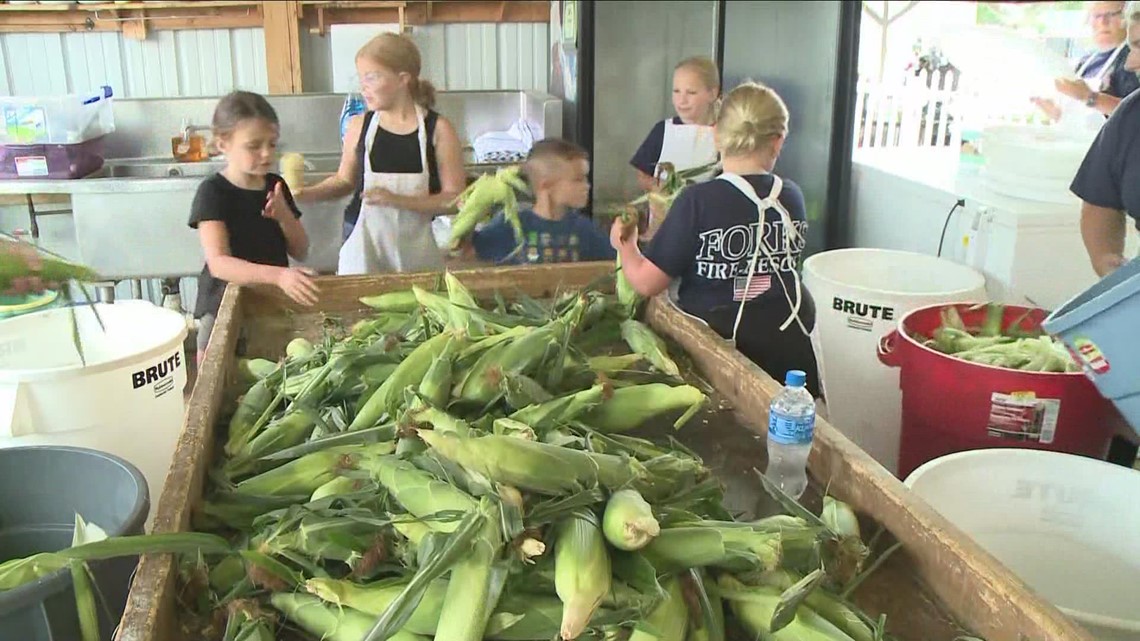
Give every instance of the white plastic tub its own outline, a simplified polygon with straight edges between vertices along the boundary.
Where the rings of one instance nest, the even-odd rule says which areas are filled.
[[[188,328],[182,315],[147,302],[133,300],[96,306],[106,329],[101,329],[90,306],[74,307],[86,363],[82,363],[72,338],[71,308],[57,308],[0,321],[0,447],[40,445],[63,445],[92,448],[119,456],[136,465],[146,478],[151,496],[160,497],[181,427],[185,407],[184,390],[187,380],[184,346]]]
[[[975,540],[1034,589],[1102,641],[1137,641],[1140,635],[1140,472],[1081,456],[1036,450],[990,449],[953,454],[932,461],[915,470],[904,483]]]
[[[986,300],[985,277],[976,270],[950,261],[919,253],[878,249],[843,249],[814,254],[803,263],[804,282],[814,299],[817,310],[816,326],[812,338],[825,395],[829,421],[892,473],[897,473],[901,427],[901,395],[898,370],[883,365],[877,355],[879,339],[897,328],[900,319],[909,311],[925,305],[953,302],[976,302]]]

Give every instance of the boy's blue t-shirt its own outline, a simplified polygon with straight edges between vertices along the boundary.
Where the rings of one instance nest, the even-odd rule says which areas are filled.
[[[611,260],[617,257],[607,238],[589,219],[576,212],[570,212],[560,221],[547,220],[538,216],[530,209],[518,212],[523,232],[523,248],[508,260],[517,243],[513,229],[500,212],[487,226],[473,234],[473,245],[479,259],[501,264],[531,264]]]

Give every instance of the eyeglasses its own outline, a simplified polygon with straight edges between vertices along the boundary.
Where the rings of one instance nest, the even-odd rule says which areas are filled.
[[[1123,14],[1123,10],[1115,10],[1117,11],[1095,13],[1089,14],[1090,22],[1106,21],[1105,22],[1120,18]]]
[[[381,80],[381,75],[375,72],[371,72],[359,77],[360,84],[365,87],[373,88],[380,84]]]

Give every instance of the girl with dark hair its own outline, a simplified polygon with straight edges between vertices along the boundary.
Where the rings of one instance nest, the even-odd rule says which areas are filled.
[[[192,204],[189,225],[198,231],[206,261],[200,276],[195,315],[201,321],[198,336],[198,361],[203,357],[226,284],[230,282],[242,285],[265,284],[274,285],[299,304],[309,306],[317,302],[318,289],[311,277],[317,274],[306,268],[290,268],[289,256],[301,262],[308,254],[309,239],[299,220],[301,215],[283,178],[269,171],[275,159],[279,130],[278,116],[266,99],[255,93],[236,91],[222,98],[215,110],[212,123],[213,140],[226,157],[226,167],[200,184]]]

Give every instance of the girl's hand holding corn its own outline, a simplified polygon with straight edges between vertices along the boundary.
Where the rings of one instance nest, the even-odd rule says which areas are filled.
[[[614,218],[611,228],[610,237],[611,245],[614,249],[620,252],[623,246],[631,243],[636,244],[638,240],[638,232],[636,220],[630,222],[619,216]]]
[[[39,255],[31,245],[25,243],[3,240],[0,245],[0,251],[6,252],[13,256],[23,259],[29,271],[38,272],[41,268],[41,261]],[[36,274],[13,278],[9,288],[2,293],[6,295],[17,295],[42,292],[46,288],[55,288],[58,283],[46,283]]]
[[[304,267],[295,267],[291,268],[282,268],[278,275],[276,285],[291,299],[301,305],[308,307],[315,305],[318,301],[319,289],[312,278],[318,275],[314,270]]]

